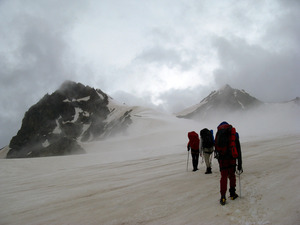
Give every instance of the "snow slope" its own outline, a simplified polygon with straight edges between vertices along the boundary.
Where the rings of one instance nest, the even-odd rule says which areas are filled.
[[[245,172],[241,175],[242,197],[233,201],[229,200],[225,206],[219,205],[219,181],[220,177],[217,160],[213,160],[213,175],[204,175],[205,165],[200,163],[200,170],[196,172],[191,172],[191,160],[188,165],[190,170],[186,171],[187,161],[186,145],[187,141],[187,132],[191,130],[198,132],[205,125],[197,122],[181,119],[147,110],[136,108],[134,112],[133,124],[124,136],[118,136],[103,141],[82,143],[83,147],[87,150],[87,154],[70,156],[24,159],[0,159],[0,224],[113,224],[271,224],[300,224],[300,133],[296,132],[283,135],[274,134],[270,136],[249,138],[240,132]],[[219,124],[215,124],[208,128],[214,128]]]

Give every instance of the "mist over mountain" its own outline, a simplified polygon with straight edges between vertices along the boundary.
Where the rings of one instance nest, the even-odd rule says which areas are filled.
[[[113,103],[113,99],[99,89],[95,89],[88,86],[70,81],[65,81],[59,89],[50,95],[46,94],[38,103],[34,105],[26,112],[22,122],[22,125],[16,136],[11,139],[9,146],[10,149],[6,158],[14,158],[52,156],[83,153],[86,151],[80,146],[79,142],[89,141],[106,137],[125,130],[131,122],[130,115],[130,108],[121,105],[117,107],[120,109],[116,112]]]
[[[177,118],[172,115],[163,115],[156,111],[137,106],[129,106],[117,102],[99,89],[94,88],[70,81],[65,81],[58,90],[51,94],[46,94],[39,102],[34,105],[25,113],[20,130],[11,140],[9,145],[6,149],[8,158],[20,158],[54,156],[74,154],[82,154],[86,152],[84,143],[96,141],[119,134],[126,134],[132,131],[136,134],[154,133],[162,125],[171,122],[177,125],[177,120],[187,119],[196,120],[202,124],[191,128],[196,130],[206,126],[213,129],[222,121],[227,121],[237,127],[242,134],[272,133],[273,131],[286,133],[292,130],[299,130],[297,123],[299,113],[299,98],[283,103],[264,103],[243,90],[233,89],[228,84],[219,90],[212,92],[199,103],[176,114]],[[173,129],[180,129],[175,125]],[[185,120],[181,123],[189,123]],[[147,122],[149,118],[153,120]]]
[[[177,117],[182,118],[194,119],[198,120],[205,119],[216,116],[216,115],[247,111],[256,107],[260,106],[264,103],[246,92],[247,91],[235,89],[228,85],[225,86],[218,90],[212,92],[198,104],[190,107],[176,114]]]
[[[296,97],[296,98],[290,101],[291,102],[299,106],[300,106],[300,98],[298,97]]]
[[[237,128],[241,135],[250,137],[251,136],[264,136],[273,134],[282,135],[288,135],[300,131],[299,124],[299,117],[300,111],[299,96],[290,101],[274,103],[266,103],[261,101],[247,93],[245,90],[234,89],[227,84],[220,89],[212,92],[198,104],[192,106],[176,114],[175,115],[179,118],[185,118],[200,122],[204,127],[215,128],[223,121],[226,121]]]

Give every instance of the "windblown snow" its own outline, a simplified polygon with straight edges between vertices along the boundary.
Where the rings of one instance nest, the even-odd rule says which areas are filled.
[[[213,160],[213,174],[205,175],[205,164],[199,163],[200,171],[192,172],[191,159],[186,151],[187,133],[193,130],[198,132],[205,127],[216,130],[217,123],[204,123],[187,120],[155,112],[153,110],[136,107],[133,112],[133,122],[126,134],[100,141],[81,143],[88,154],[70,156],[24,159],[0,159],[0,225],[47,224],[150,224],[241,224],[245,225],[256,224],[300,224],[300,131],[296,129],[267,133],[266,128],[264,135],[252,131],[247,133],[246,123],[235,124],[234,121],[228,121],[235,126],[240,135],[243,155],[243,164],[244,172],[240,177],[241,189],[239,189],[239,180],[237,176],[237,194],[241,193],[241,197],[233,201],[228,199],[225,206],[219,205],[219,181],[220,177],[217,160]],[[264,124],[257,124],[258,130]],[[3,156],[7,148],[0,152]],[[293,122],[299,125],[299,119]]]

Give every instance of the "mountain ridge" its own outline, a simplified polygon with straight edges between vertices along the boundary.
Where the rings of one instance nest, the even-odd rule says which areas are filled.
[[[23,158],[53,156],[57,156],[75,154],[82,154],[86,153],[82,143],[99,140],[119,134],[127,134],[130,128],[137,130],[140,134],[142,128],[144,134],[158,126],[167,122],[158,111],[152,110],[139,106],[129,106],[119,103],[115,100],[99,89],[95,89],[85,85],[71,81],[65,81],[56,91],[49,95],[48,93],[25,113],[21,127],[16,136],[11,139],[9,146],[5,147],[5,151],[7,151],[6,158]],[[223,120],[224,118],[225,113],[229,114],[233,112],[245,112],[259,106],[267,104],[249,95],[246,91],[231,88],[229,85],[224,85],[221,89],[213,91],[206,97],[197,104],[187,108],[179,113],[171,116],[175,119],[182,118],[197,120],[204,122],[207,118],[212,117],[219,111],[224,114],[213,119],[218,120]],[[294,99],[283,104],[295,104],[299,106],[299,97]],[[150,117],[155,119],[155,121],[145,121]]]
[[[195,119],[199,120],[208,118],[209,117],[214,116],[220,112],[225,113],[225,114],[234,112],[239,111],[246,111],[250,109],[254,108],[263,104],[263,102],[257,99],[249,94],[244,90],[234,89],[230,85],[226,84],[218,90],[212,91],[208,96],[203,99],[199,103],[185,109],[175,114],[179,118]]]

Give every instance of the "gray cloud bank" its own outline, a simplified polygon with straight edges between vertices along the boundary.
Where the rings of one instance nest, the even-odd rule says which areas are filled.
[[[197,103],[212,91],[227,83],[236,88],[245,90],[262,101],[273,102],[290,100],[300,95],[299,87],[300,79],[299,71],[300,51],[300,2],[296,0],[258,1],[182,1],[134,1],[127,3],[118,0],[110,1],[70,1],[41,1],[1,0],[0,5],[0,96],[2,108],[0,115],[0,147],[7,145],[10,139],[19,130],[24,113],[45,94],[54,92],[64,80],[73,80],[102,90],[118,100],[134,105],[143,105],[157,108],[164,111],[175,112]]]

